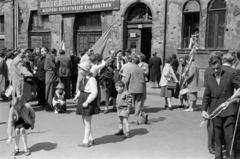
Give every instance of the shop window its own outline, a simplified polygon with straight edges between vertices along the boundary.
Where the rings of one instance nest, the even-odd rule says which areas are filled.
[[[49,48],[51,48],[51,29],[50,31],[51,25],[50,26],[49,16],[47,15],[42,15],[44,16],[38,15],[37,16],[37,11],[32,11],[30,19],[29,43],[29,47],[32,48],[41,47],[45,46]]]
[[[0,17],[0,35],[3,35],[4,33],[4,16],[2,14]]]
[[[198,43],[199,28],[200,16],[200,6],[198,2],[194,0],[195,1],[190,1],[187,3],[185,5],[183,12],[182,34],[182,48],[189,48],[191,49],[194,45],[194,44]]]
[[[206,43],[206,48],[223,48],[224,44],[225,23],[226,13],[226,4],[225,0],[211,0],[208,6],[207,20]]]
[[[91,48],[102,35],[102,28],[101,21],[100,12],[95,12],[93,13],[85,13],[77,14],[76,17],[75,21],[77,29],[76,39],[76,43],[74,44],[78,45],[74,48],[76,48],[78,53],[87,49]]]

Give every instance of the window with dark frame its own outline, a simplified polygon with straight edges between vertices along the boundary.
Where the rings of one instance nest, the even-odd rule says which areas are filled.
[[[0,15],[0,35],[3,35],[4,33],[4,16],[2,15]]]
[[[76,48],[78,53],[87,49],[91,48],[102,35],[102,26],[100,12],[94,12],[92,13],[84,13],[78,14],[76,15],[77,25],[77,32],[76,37],[77,35]]]
[[[39,15],[38,16],[37,11],[33,11],[32,10],[30,19],[29,34],[29,47],[31,48],[42,47],[44,46],[50,48],[51,46],[51,29],[50,31],[51,25],[49,24],[51,24],[49,20],[49,16],[47,15]]]
[[[213,0],[209,3],[208,7],[207,20],[206,43],[206,48],[223,48],[224,46],[224,38],[225,28],[226,10],[226,4],[225,0]]]
[[[183,12],[182,21],[183,19],[182,28],[182,48],[192,48],[195,42],[199,43],[198,42],[198,37],[200,18],[200,5],[197,1],[193,0],[188,2],[187,2],[184,7]]]

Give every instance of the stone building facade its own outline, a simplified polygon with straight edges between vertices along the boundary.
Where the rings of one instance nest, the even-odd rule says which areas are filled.
[[[71,49],[77,53],[93,45],[96,40],[113,24],[110,38],[107,43],[107,47],[117,50],[124,50],[127,48],[135,48],[145,54],[148,60],[151,56],[151,53],[155,52],[159,53],[159,57],[168,56],[175,52],[180,56],[190,53],[189,47],[190,39],[196,32],[198,47],[196,55],[196,61],[202,70],[207,67],[208,55],[212,50],[232,51],[236,51],[240,50],[240,0],[120,0],[120,6],[118,10],[79,13],[57,14],[42,15],[39,21],[37,0],[0,0],[0,16],[4,16],[4,41],[5,47],[11,48],[18,47],[32,47],[46,45],[52,48],[60,48],[63,39],[65,42],[65,47],[68,53]],[[14,9],[16,4],[18,4],[18,26],[14,17],[16,12]],[[1,39],[1,31],[0,33],[0,41]],[[17,36],[12,34],[17,33]]]

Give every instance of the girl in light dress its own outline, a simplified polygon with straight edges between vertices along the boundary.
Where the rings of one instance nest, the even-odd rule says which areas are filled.
[[[79,86],[77,94],[74,99],[74,102],[78,100],[76,114],[78,115],[82,115],[82,117],[85,129],[84,138],[82,144],[79,144],[79,146],[84,147],[89,147],[95,144],[92,134],[92,128],[91,124],[92,120],[92,116],[99,113],[99,110],[97,100],[98,89],[97,88],[97,83],[96,78],[92,77],[92,73],[90,71],[92,66],[91,64],[87,62],[82,62],[84,63],[78,64],[79,68],[79,72],[83,78],[82,79],[79,84]]]

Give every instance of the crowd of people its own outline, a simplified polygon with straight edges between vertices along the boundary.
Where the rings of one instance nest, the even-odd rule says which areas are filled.
[[[32,100],[38,100],[37,106],[41,106],[45,111],[52,111],[56,113],[63,113],[67,111],[67,99],[72,98],[77,103],[76,114],[82,116],[83,121],[85,128],[84,141],[78,146],[89,147],[95,144],[92,132],[92,116],[101,112],[100,106],[104,101],[103,112],[106,115],[110,110],[109,106],[113,103],[112,111],[117,112],[119,123],[119,129],[115,135],[122,135],[127,139],[130,135],[130,127],[128,118],[131,113],[134,113],[134,119],[133,123],[137,125],[148,123],[148,114],[144,112],[144,104],[147,98],[147,81],[151,84],[152,88],[160,88],[159,95],[165,99],[165,108],[173,111],[171,101],[173,97],[179,99],[179,108],[185,108],[185,112],[193,112],[196,108],[196,103],[200,89],[199,69],[194,59],[194,56],[188,55],[177,58],[176,54],[166,57],[164,67],[161,69],[162,61],[155,51],[147,63],[145,55],[135,50],[117,51],[113,50],[109,51],[109,57],[102,59],[101,55],[94,52],[90,49],[80,53],[80,56],[76,56],[73,52],[67,53],[63,50],[49,49],[46,46],[41,48],[12,50],[10,49],[5,49],[0,52],[0,91],[2,100],[11,100],[8,128],[9,138],[8,143],[11,142],[13,134],[26,136],[26,130],[30,128],[34,129],[35,118],[35,114],[28,102]],[[240,80],[238,73],[240,53],[231,53],[213,52],[210,56],[209,67],[206,69],[204,78],[205,90],[203,98],[202,111],[202,116],[207,119],[214,109],[227,99],[233,94],[234,90],[240,87]],[[215,154],[216,158],[221,158],[222,154],[222,145],[226,145],[227,152],[230,152],[230,143],[232,139],[234,126],[236,119],[236,107],[232,106],[221,114],[212,120],[208,120],[209,153]],[[15,155],[19,154],[19,137],[15,137]],[[23,136],[25,155],[30,155],[26,140]],[[11,98],[5,95],[5,91],[8,87],[12,87],[12,94]],[[126,127],[126,132],[123,131],[123,123]],[[225,141],[222,140],[222,134],[225,134]]]

